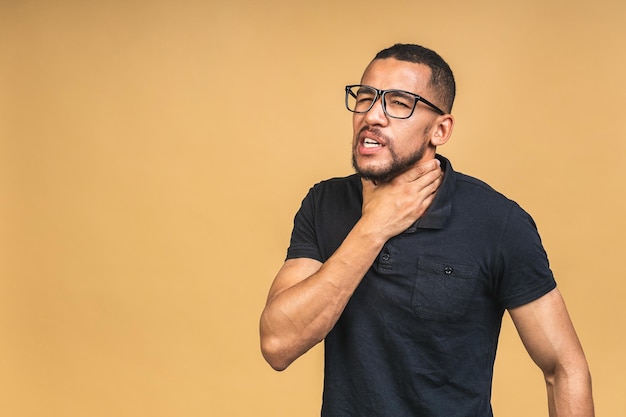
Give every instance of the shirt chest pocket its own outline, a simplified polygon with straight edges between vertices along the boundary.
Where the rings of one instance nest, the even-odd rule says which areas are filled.
[[[458,320],[467,312],[478,282],[479,270],[478,266],[472,266],[455,264],[424,257],[419,257],[417,263],[417,272],[411,301],[413,310],[422,319],[448,322]]]

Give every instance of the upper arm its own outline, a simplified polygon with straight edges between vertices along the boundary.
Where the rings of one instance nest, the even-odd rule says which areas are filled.
[[[580,364],[587,364],[579,341],[559,290],[556,288],[533,302],[508,310],[516,327],[521,339],[533,361],[547,374],[552,374],[559,368]]]

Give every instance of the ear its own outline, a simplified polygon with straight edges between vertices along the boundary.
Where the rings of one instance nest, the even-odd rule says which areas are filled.
[[[430,140],[432,145],[436,147],[443,145],[448,141],[451,136],[453,130],[454,124],[454,117],[450,114],[447,114],[440,116],[436,119]]]

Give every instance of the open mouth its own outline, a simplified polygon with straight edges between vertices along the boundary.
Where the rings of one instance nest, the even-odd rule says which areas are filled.
[[[380,143],[373,139],[367,138],[366,137],[363,141],[363,146],[366,148],[370,148],[381,147],[382,145]]]

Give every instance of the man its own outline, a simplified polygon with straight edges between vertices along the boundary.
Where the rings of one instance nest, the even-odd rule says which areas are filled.
[[[353,164],[357,174],[321,182],[310,190],[296,216],[287,259],[273,282],[260,322],[261,346],[264,357],[275,370],[282,370],[323,339],[325,343],[325,371],[322,416],[401,417],[405,416],[480,417],[492,416],[490,401],[493,367],[502,316],[507,309],[529,354],[546,376],[549,416],[594,416],[587,362],[555,282],[533,220],[519,206],[480,181],[454,171],[449,161],[436,153],[436,148],[449,140],[455,120],[450,114],[456,90],[452,71],[438,54],[421,46],[399,44],[378,53],[366,69],[359,85],[346,87],[346,105],[353,114]]]

